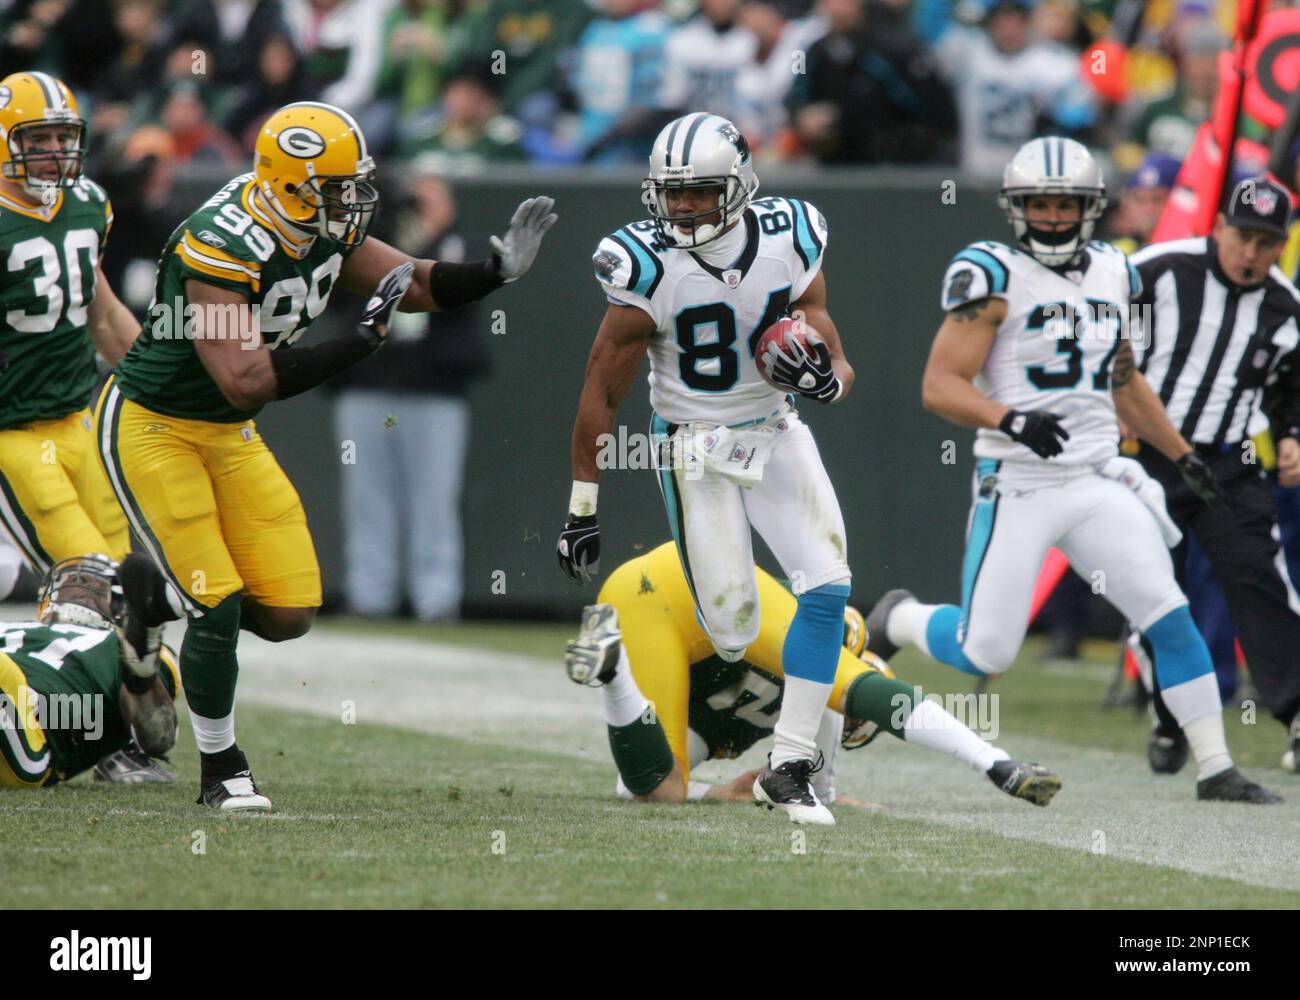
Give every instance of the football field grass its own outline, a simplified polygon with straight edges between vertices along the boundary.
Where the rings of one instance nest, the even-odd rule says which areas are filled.
[[[1110,671],[1104,661],[1044,665],[1030,652],[996,684],[1000,746],[1060,770],[1065,788],[1047,810],[1012,800],[956,761],[882,737],[868,749],[839,755],[839,791],[870,807],[838,806],[835,828],[806,830],[746,804],[632,805],[613,798],[614,771],[604,741],[599,693],[569,684],[558,661],[569,628],[545,625],[383,626],[328,621],[303,640],[274,647],[243,637],[239,740],[278,811],[269,816],[223,818],[195,806],[197,760],[186,722],[172,759],[181,781],[170,787],[114,788],[83,779],[39,793],[0,793],[0,859],[12,873],[5,896],[9,907],[758,907],[1300,907],[1294,832],[1300,824],[1300,777],[1278,771],[1282,728],[1267,717],[1245,725],[1237,712],[1226,714],[1230,742],[1243,768],[1289,798],[1284,806],[1264,809],[1196,803],[1191,768],[1176,777],[1156,778],[1144,764],[1146,722],[1126,711],[1098,708]],[[936,692],[969,690],[968,679],[904,655],[897,662],[899,675]],[[701,776],[721,780],[759,762],[753,751],[740,760],[711,764]]]

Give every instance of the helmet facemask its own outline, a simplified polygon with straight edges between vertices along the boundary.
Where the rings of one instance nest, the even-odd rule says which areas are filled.
[[[45,202],[49,197],[45,192],[72,187],[80,177],[86,153],[86,122],[74,113],[70,112],[49,112],[45,119],[15,125],[6,138],[9,160],[3,164],[3,175],[6,180],[21,184],[29,194]],[[67,137],[58,141],[54,148],[26,149],[28,133],[41,129],[54,129],[69,133]],[[45,162],[53,162],[57,170],[56,178],[44,179],[33,175],[31,165]]]
[[[1048,267],[1060,267],[1073,261],[1091,240],[1097,222],[1108,204],[1105,195],[1097,190],[1059,187],[1027,189],[1004,189],[999,196],[999,205],[1008,216],[1020,248]],[[1027,204],[1030,198],[1045,195],[1064,195],[1079,199],[1080,212],[1078,220],[1072,223],[1052,222],[1030,223],[1026,217]]]
[[[64,560],[51,568],[41,588],[38,603],[38,620],[47,625],[64,624],[106,629],[116,626],[121,620],[126,601],[116,571],[116,564],[105,555],[91,555]]]
[[[663,174],[681,173],[680,177],[646,178],[642,184],[642,201],[655,220],[657,235],[662,243],[684,249],[695,249],[718,239],[742,216],[758,186],[756,178],[752,189],[747,190],[738,176],[694,178],[690,167],[678,168],[664,168]],[[673,215],[668,208],[668,192],[687,188],[719,188],[723,191],[716,206],[693,214]],[[703,218],[719,215],[718,222],[700,223]],[[693,227],[684,230],[677,225],[681,222],[691,222]]]
[[[364,239],[378,204],[378,192],[373,183],[375,172],[373,160],[368,157],[358,162],[358,173],[348,176],[327,176],[314,174],[308,164],[311,176],[293,191],[293,195],[315,212],[314,225],[307,223],[318,235],[354,246]]]

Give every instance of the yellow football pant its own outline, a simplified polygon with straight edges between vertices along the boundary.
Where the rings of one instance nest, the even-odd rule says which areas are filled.
[[[647,700],[653,703],[673,755],[688,781],[690,771],[687,739],[692,664],[714,655],[714,648],[695,615],[695,606],[674,544],[669,542],[621,566],[610,575],[601,590],[597,601],[616,607],[622,637],[637,685]],[[759,635],[743,656],[747,663],[779,678],[783,677],[781,649],[797,608],[796,598],[765,571],[755,568],[761,615]],[[829,705],[841,704],[850,683],[875,668],[842,647]]]
[[[164,416],[125,398],[110,379],[100,399],[96,417],[100,451],[112,486],[137,534],[160,567],[183,596],[192,614],[213,608],[228,596],[241,592],[261,604],[278,607],[318,607],[321,602],[320,571],[300,497],[251,421],[229,424]]]
[[[31,570],[40,576],[60,560],[98,552],[120,560],[130,549],[128,526],[98,459],[91,413],[85,408],[60,419],[40,421],[19,428],[0,430],[0,523],[14,541]]]
[[[0,717],[0,788],[36,788],[46,783],[53,773],[51,755],[47,746],[46,737],[31,708],[25,675],[11,657],[0,652],[0,709],[3,713]]]

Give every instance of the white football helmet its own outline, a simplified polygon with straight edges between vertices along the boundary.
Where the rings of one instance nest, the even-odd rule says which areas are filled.
[[[642,182],[642,200],[656,222],[660,240],[668,245],[690,249],[709,243],[723,234],[741,217],[759,187],[748,145],[742,133],[731,121],[713,114],[699,112],[677,118],[662,129],[651,148],[649,176]],[[666,194],[671,188],[720,186],[724,190],[717,207],[688,216],[672,217],[668,209]],[[700,224],[698,220],[716,212],[722,213],[716,224]],[[692,229],[682,230],[675,222],[693,221]]]
[[[998,202],[1010,219],[1018,245],[1046,266],[1055,267],[1068,263],[1090,242],[1096,223],[1106,208],[1105,186],[1100,168],[1086,147],[1075,140],[1051,136],[1030,140],[1019,149],[1006,166]],[[1028,197],[1041,194],[1077,195],[1081,200],[1080,222],[1066,229],[1048,230],[1030,227],[1025,218],[1025,205]]]

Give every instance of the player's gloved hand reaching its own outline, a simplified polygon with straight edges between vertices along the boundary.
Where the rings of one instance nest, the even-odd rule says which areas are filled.
[[[810,341],[811,353],[798,338],[790,337],[785,342],[788,350],[783,350],[775,344],[770,344],[765,351],[769,373],[774,381],[793,392],[821,402],[830,402],[838,398],[842,391],[840,380],[834,373],[828,347],[820,341]]]
[[[999,424],[998,429],[1017,442],[1023,444],[1041,458],[1049,459],[1063,452],[1063,442],[1071,437],[1061,424],[1061,419],[1058,415],[1042,410],[1020,411],[1011,408],[1004,416]]]
[[[391,316],[413,280],[414,263],[408,262],[391,270],[379,283],[367,304],[356,332],[372,344],[372,350],[376,350],[386,341]]]
[[[599,570],[600,537],[596,514],[578,516],[570,513],[557,544],[557,555],[561,569],[571,578],[581,584],[590,583]]]
[[[525,274],[531,267],[538,253],[543,236],[559,218],[552,210],[555,200],[544,195],[524,200],[517,208],[511,220],[510,226],[504,237],[492,236],[490,240],[500,276],[507,283],[514,281]]]
[[[1190,451],[1175,463],[1184,482],[1202,502],[1218,513],[1228,513],[1232,508],[1232,500],[1203,459],[1194,451]]]

